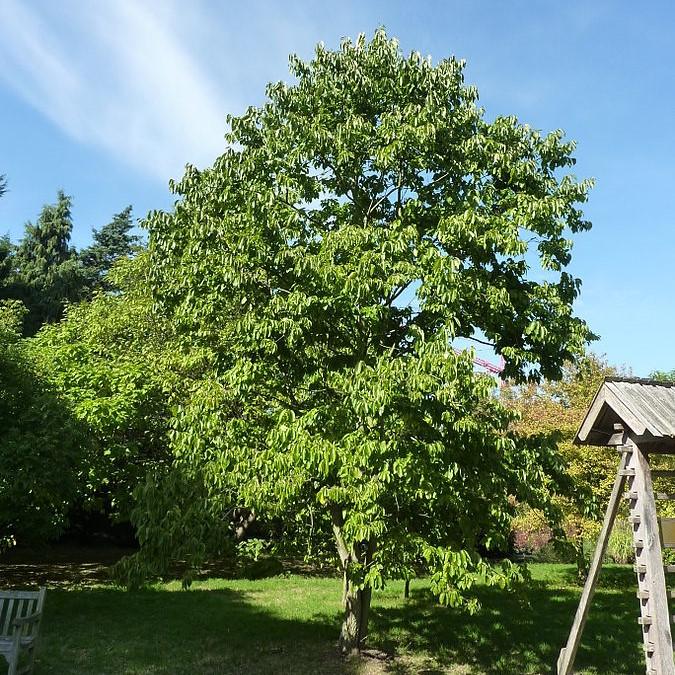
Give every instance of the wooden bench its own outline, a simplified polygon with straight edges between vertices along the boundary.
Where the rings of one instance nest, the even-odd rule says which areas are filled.
[[[46,589],[41,587],[39,591],[0,591],[0,656],[3,656],[9,665],[8,675],[22,675],[32,673],[36,648]]]

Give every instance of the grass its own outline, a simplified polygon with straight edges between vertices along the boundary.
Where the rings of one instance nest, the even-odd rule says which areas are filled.
[[[473,617],[435,604],[424,581],[413,582],[410,600],[402,599],[403,583],[394,583],[374,596],[369,645],[392,656],[386,660],[371,658],[345,662],[337,654],[335,645],[340,623],[339,610],[340,582],[336,579],[293,576],[253,581],[213,579],[195,583],[190,591],[181,591],[178,583],[163,584],[141,592],[126,592],[106,585],[51,588],[48,593],[36,674],[147,675],[159,674],[323,675],[438,674],[551,674],[559,650],[566,639],[580,593],[571,565],[532,565],[533,582],[518,595],[487,587],[480,590],[482,611]],[[576,664],[583,674],[630,675],[643,670],[634,575],[629,567],[604,567]]]

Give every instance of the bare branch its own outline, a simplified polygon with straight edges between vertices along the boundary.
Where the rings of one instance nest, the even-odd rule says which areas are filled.
[[[496,348],[495,344],[488,341],[482,340],[478,338],[471,336],[460,336],[468,340],[471,340],[477,343],[494,348]]]
[[[450,172],[445,172],[429,183],[423,186],[423,189],[433,188],[436,185],[440,183],[446,179],[450,176]]]
[[[369,217],[374,210],[378,208],[388,197],[399,189],[398,185],[394,186],[379,199],[374,203],[371,202],[365,217]]]
[[[411,282],[408,282],[400,286],[395,290],[392,291],[391,295],[388,296],[385,301],[385,305],[390,305],[410,286]]]

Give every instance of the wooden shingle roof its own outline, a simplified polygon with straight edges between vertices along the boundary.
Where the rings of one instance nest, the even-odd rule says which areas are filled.
[[[616,432],[615,425],[620,423],[628,432],[648,440],[661,441],[666,445],[675,445],[675,383],[666,383],[640,378],[617,378],[606,378],[597,393],[580,427],[574,443],[594,445],[607,445]]]

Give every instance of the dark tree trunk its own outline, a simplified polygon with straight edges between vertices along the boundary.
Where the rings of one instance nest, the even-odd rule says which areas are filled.
[[[364,645],[368,634],[368,623],[372,592],[372,587],[355,588],[350,578],[350,568],[355,562],[367,567],[371,563],[375,548],[375,543],[373,539],[350,548],[346,545],[342,536],[342,527],[344,520],[341,509],[335,506],[331,510],[336,544],[341,563],[343,575],[343,600],[344,618],[341,629],[339,641],[340,650],[344,654],[351,654],[359,652]]]
[[[407,599],[410,597],[410,579],[405,579],[404,594],[404,598]]]
[[[364,647],[367,636],[369,614],[372,592],[371,587],[360,589],[348,589],[344,599],[344,617],[340,633],[339,644],[341,652],[345,654],[351,654],[359,652],[362,647]]]
[[[256,520],[256,514],[254,509],[238,508],[233,511],[233,523],[235,530],[235,538],[237,541],[241,541],[245,539],[248,531],[251,526]]]

